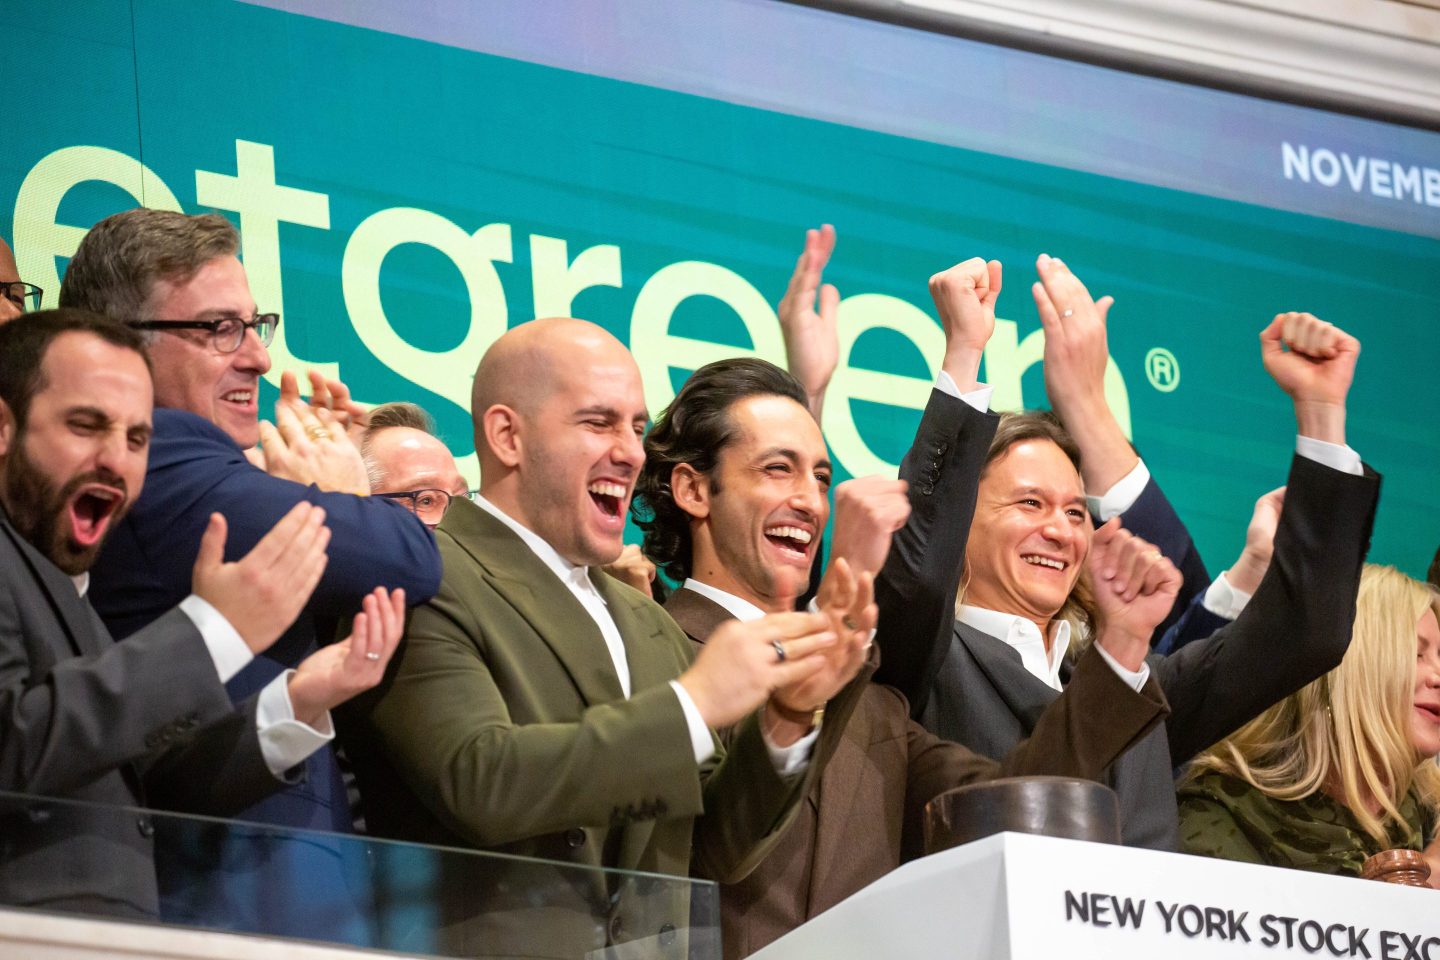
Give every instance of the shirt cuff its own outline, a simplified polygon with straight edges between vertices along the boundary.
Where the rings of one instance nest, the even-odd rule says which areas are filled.
[[[179,607],[192,621],[201,635],[216,669],[221,683],[227,683],[254,659],[254,655],[230,622],[212,605],[198,595],[192,594],[180,603]]]
[[[1206,610],[1220,617],[1231,620],[1236,619],[1245,608],[1253,595],[1233,586],[1228,580],[1225,573],[1220,573],[1205,591],[1202,603]]]
[[[988,412],[991,398],[994,387],[987,385],[981,384],[974,390],[962,393],[953,379],[946,371],[941,370],[937,378],[935,388],[948,395],[961,400],[976,410],[982,413]]]
[[[675,692],[685,717],[695,758],[697,764],[701,764],[710,759],[715,753],[714,737],[689,694],[679,682],[672,680],[669,684]]]
[[[1101,496],[1087,496],[1087,504],[1091,513],[1099,518],[1102,523],[1126,512],[1134,505],[1152,477],[1143,461],[1139,460],[1134,468]]]
[[[812,748],[820,733],[819,725],[793,744],[787,747],[776,746],[771,740],[762,723],[762,737],[776,773],[782,777],[787,777],[803,771],[808,765]]]
[[[1298,435],[1296,445],[1296,454],[1341,472],[1357,476],[1364,476],[1361,458],[1356,451],[1344,444],[1338,444]]]
[[[1118,677],[1136,692],[1140,692],[1148,680],[1150,673],[1148,663],[1143,662],[1139,671],[1132,671],[1123,666],[1102,647],[1099,643],[1095,644],[1097,651]]]
[[[289,669],[273,680],[263,689],[258,698],[256,722],[261,752],[268,769],[278,778],[282,778],[285,772],[305,761],[311,754],[333,740],[334,732],[329,712],[322,719],[320,730],[296,720],[288,692],[288,680],[295,672]]]

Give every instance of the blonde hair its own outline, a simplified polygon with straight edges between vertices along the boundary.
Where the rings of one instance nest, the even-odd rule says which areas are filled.
[[[1388,566],[1366,565],[1361,576],[1352,641],[1340,666],[1275,705],[1196,758],[1186,776],[1191,778],[1210,770],[1242,779],[1263,793],[1280,800],[1298,800],[1324,789],[1347,806],[1365,832],[1385,843],[1388,825],[1404,823],[1397,806],[1413,785],[1422,803],[1434,808],[1440,801],[1440,771],[1432,757],[1418,757],[1410,738],[1417,656],[1416,622],[1430,609],[1440,618],[1440,592]]]

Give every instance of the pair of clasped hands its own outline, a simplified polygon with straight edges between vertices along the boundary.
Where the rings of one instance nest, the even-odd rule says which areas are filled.
[[[292,507],[241,560],[224,562],[227,522],[222,514],[211,514],[192,573],[192,591],[222,613],[255,656],[270,648],[300,615],[325,571],[330,533],[323,508],[304,500]],[[368,495],[369,485],[356,437],[365,425],[365,409],[350,399],[349,391],[339,381],[328,381],[311,372],[311,402],[301,400],[294,374],[284,373],[274,423],[261,422],[262,447],[246,451],[247,459],[268,473],[328,491]],[[380,682],[403,631],[406,607],[403,590],[378,587],[365,597],[346,640],[324,646],[300,663],[288,680],[288,691],[296,719],[313,726],[323,724],[326,712]]]

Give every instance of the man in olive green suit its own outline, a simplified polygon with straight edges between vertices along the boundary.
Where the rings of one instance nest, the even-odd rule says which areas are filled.
[[[694,868],[720,881],[742,877],[764,855],[792,814],[828,748],[813,714],[859,670],[874,612],[867,586],[840,574],[832,584],[833,612],[785,613],[717,630],[699,657],[668,615],[643,595],[588,569],[618,557],[629,499],[643,459],[641,438],[648,415],[635,362],[620,343],[593,323],[557,318],[526,323],[497,340],[480,364],[472,402],[483,480],[480,500],[454,503],[437,530],[445,571],[439,595],[413,611],[396,664],[376,697],[350,715],[350,746],[372,830],[398,838],[546,858],[587,868],[612,867],[684,876]],[[486,955],[573,956],[633,940],[648,955],[684,955],[687,898],[655,892],[648,880],[603,877],[596,871],[494,861],[444,872],[444,950]],[[710,729],[739,725],[726,753]]]

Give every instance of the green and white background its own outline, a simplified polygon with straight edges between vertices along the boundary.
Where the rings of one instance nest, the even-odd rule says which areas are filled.
[[[288,0],[9,0],[0,82],[8,131],[0,143],[0,228],[13,242],[24,278],[41,284],[51,305],[67,258],[90,223],[135,204],[233,216],[258,306],[284,314],[262,407],[268,411],[280,370],[314,366],[346,380],[363,401],[412,400],[430,409],[473,480],[475,472],[467,409],[472,371],[487,345],[506,328],[538,315],[569,313],[599,322],[632,346],[656,413],[691,369],[713,358],[746,351],[784,362],[774,313],[807,226],[836,223],[841,241],[826,277],[841,288],[842,357],[823,425],[842,476],[892,469],[907,445],[940,355],[941,334],[924,286],[929,274],[974,254],[1006,263],[1000,323],[983,372],[1001,408],[1044,405],[1039,324],[1028,291],[1037,252],[1062,256],[1096,293],[1112,294],[1109,396],[1216,571],[1238,551],[1253,498],[1282,481],[1294,435],[1286,400],[1262,373],[1255,334],[1277,310],[1308,309],[1353,331],[1364,344],[1350,418],[1351,445],[1387,477],[1371,557],[1421,576],[1440,538],[1440,482],[1440,135],[1172,84],[762,0],[393,4]]]

